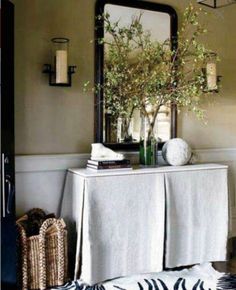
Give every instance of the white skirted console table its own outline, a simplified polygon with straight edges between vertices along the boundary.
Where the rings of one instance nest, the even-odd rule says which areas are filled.
[[[95,172],[87,169],[70,169],[67,174],[62,204],[61,215],[67,223],[69,236],[69,250],[74,256],[74,267],[75,278],[80,278],[89,284],[124,275],[161,271],[163,267],[170,268],[210,261],[224,261],[226,257],[226,246],[228,230],[228,201],[227,166],[215,164],[199,164],[176,167],[167,166],[155,168],[138,169],[130,171]]]

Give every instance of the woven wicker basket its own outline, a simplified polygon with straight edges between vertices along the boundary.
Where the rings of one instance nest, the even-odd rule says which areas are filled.
[[[22,270],[21,277],[22,290],[34,290],[38,289],[43,290],[49,287],[62,285],[66,282],[67,276],[67,232],[65,229],[65,222],[61,219],[50,218],[44,221],[40,229],[39,235],[28,237],[26,237],[26,232],[20,222],[28,217],[25,216],[16,222],[19,230],[19,237],[21,269]]]

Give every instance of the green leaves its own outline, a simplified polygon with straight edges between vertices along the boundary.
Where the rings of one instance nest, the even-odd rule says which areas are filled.
[[[130,24],[126,26],[121,27],[119,21],[111,22],[109,13],[107,13],[99,17],[104,21],[105,33],[105,38],[98,40],[100,44],[104,44],[105,57],[104,68],[104,82],[102,85],[105,103],[104,104],[105,110],[110,112],[114,117],[131,117],[134,108],[138,108],[145,111],[147,104],[152,104],[157,111],[162,106],[167,106],[171,103],[177,104],[179,108],[185,107],[193,112],[201,119],[203,118],[203,112],[200,107],[204,82],[204,76],[201,70],[205,65],[209,51],[199,40],[199,36],[206,33],[206,29],[200,24],[199,20],[200,10],[195,10],[191,3],[185,10],[182,25],[178,33],[178,48],[172,52],[171,47],[171,42],[169,38],[163,42],[153,41],[151,37],[150,31],[145,31],[142,25],[142,13],[138,16],[133,16]],[[100,90],[99,86],[94,90]]]

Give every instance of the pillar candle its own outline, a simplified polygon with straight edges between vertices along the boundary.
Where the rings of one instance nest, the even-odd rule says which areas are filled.
[[[67,55],[67,51],[65,50],[57,50],[56,53],[56,83],[60,84],[61,83],[67,83],[68,81],[68,70]]]
[[[217,88],[217,78],[216,67],[216,63],[214,62],[209,62],[208,64],[207,62],[206,69],[207,84],[208,90],[216,90]]]

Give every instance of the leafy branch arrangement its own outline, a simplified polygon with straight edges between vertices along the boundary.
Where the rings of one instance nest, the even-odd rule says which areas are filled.
[[[104,22],[105,38],[97,40],[105,46],[104,78],[104,84],[97,84],[96,90],[103,88],[104,96],[104,109],[117,119],[119,117],[125,117],[130,120],[135,109],[139,109],[143,115],[147,117],[149,128],[148,136],[151,136],[159,110],[163,106],[170,106],[170,104],[176,104],[180,110],[183,106],[196,114],[199,119],[203,118],[203,111],[200,106],[203,96],[205,77],[202,71],[210,51],[202,44],[198,40],[199,36],[207,32],[198,21],[201,8],[196,11],[191,3],[185,10],[182,25],[178,33],[178,47],[172,49],[171,42],[176,41],[175,39],[168,39],[163,42],[153,41],[150,32],[144,30],[141,22],[142,14],[137,17],[133,17],[131,22],[128,26],[120,27],[119,21],[111,23],[109,13],[99,16]]]

